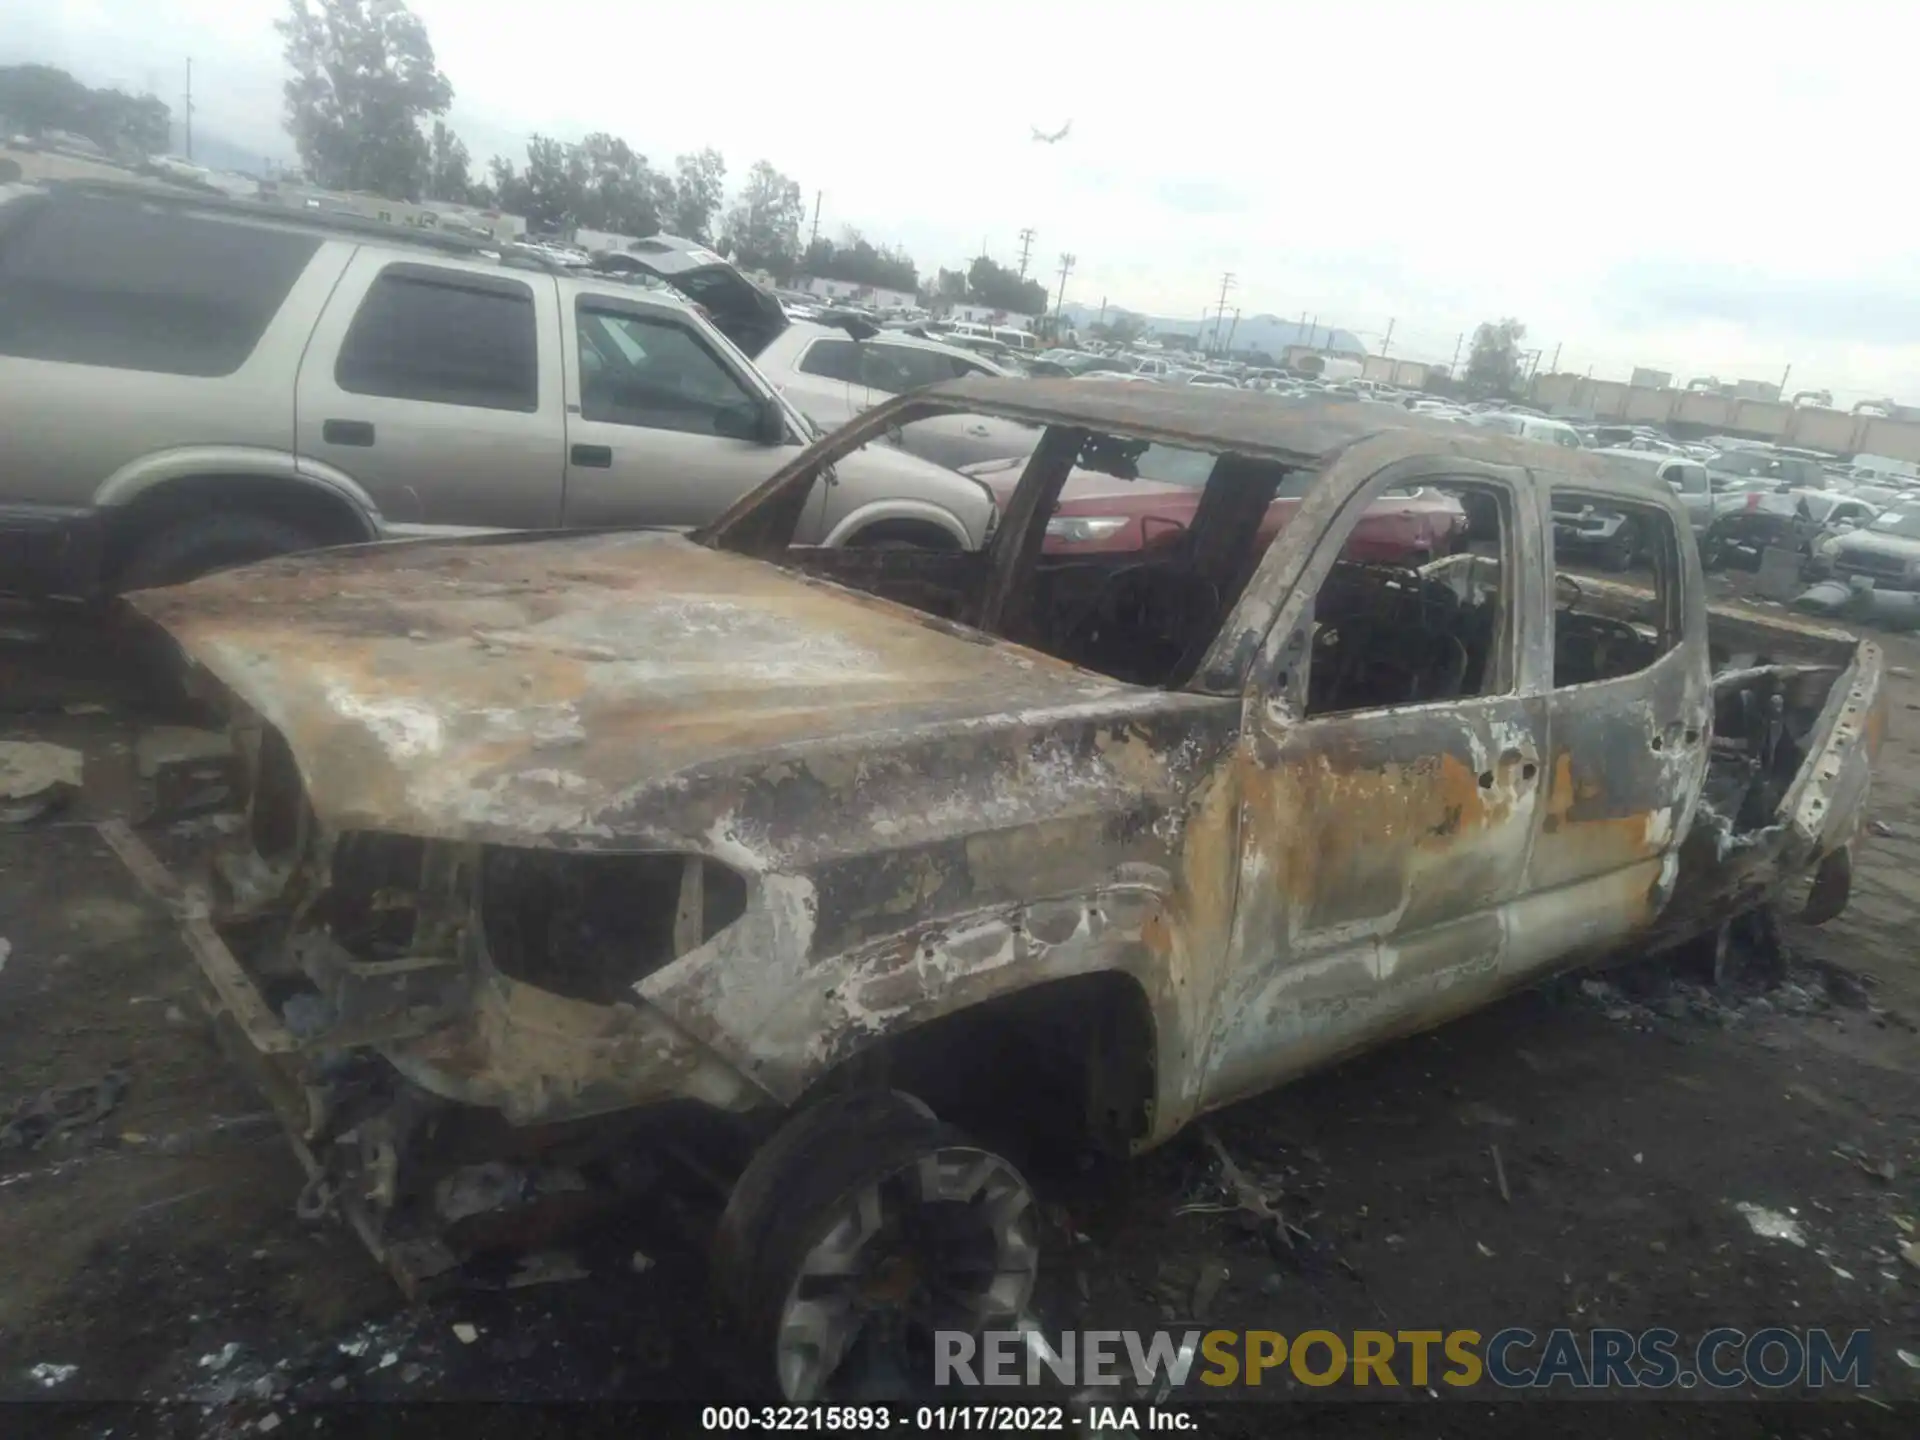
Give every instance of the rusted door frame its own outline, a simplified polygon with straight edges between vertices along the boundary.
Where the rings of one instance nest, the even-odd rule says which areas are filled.
[[[1536,828],[1551,656],[1540,490],[1527,470],[1473,459],[1362,441],[1332,466],[1315,492],[1270,552],[1247,603],[1273,616],[1243,680],[1244,727],[1235,764],[1240,828],[1234,921],[1197,1088],[1202,1106],[1218,1104],[1397,1031],[1419,1028],[1471,1007],[1503,986],[1507,910],[1520,893]],[[1510,682],[1495,696],[1304,719],[1311,607],[1359,518],[1381,490],[1444,480],[1494,484],[1504,493],[1505,641]]]

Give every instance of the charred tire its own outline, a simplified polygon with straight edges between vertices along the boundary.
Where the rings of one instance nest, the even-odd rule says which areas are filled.
[[[1629,519],[1624,521],[1614,536],[1601,548],[1599,558],[1602,567],[1610,572],[1619,573],[1631,568],[1637,556],[1639,548],[1636,525]]]
[[[213,572],[316,546],[317,540],[305,530],[284,520],[244,512],[203,514],[173,522],[135,542],[115,578],[115,588],[124,591],[176,584]]]
[[[1013,1165],[937,1120],[919,1101],[895,1091],[864,1091],[826,1100],[800,1113],[761,1148],[736,1184],[716,1236],[713,1268],[717,1299],[735,1329],[743,1381],[753,1392],[794,1402],[903,1399],[931,1387],[934,1331],[1013,1327],[1031,1295],[1038,1261],[1038,1225],[1031,1193]]]

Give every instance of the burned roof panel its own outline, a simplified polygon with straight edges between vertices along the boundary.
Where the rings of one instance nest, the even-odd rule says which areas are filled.
[[[1289,399],[1259,392],[1175,384],[1117,384],[1090,380],[975,376],[941,383],[896,398],[872,414],[929,409],[980,413],[1038,424],[1071,426],[1214,452],[1241,453],[1316,468],[1350,445],[1371,435],[1393,431],[1432,439],[1432,452],[1530,468],[1546,477],[1635,499],[1666,495],[1667,490],[1634,467],[1609,461],[1595,452],[1525,440],[1408,412],[1396,406],[1367,400]]]

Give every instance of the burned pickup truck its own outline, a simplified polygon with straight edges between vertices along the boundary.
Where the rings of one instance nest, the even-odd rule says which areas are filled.
[[[1042,1228],[1022,1169],[1074,1142],[1125,1155],[1158,1145],[1207,1112],[1361,1048],[1436,1024],[1564,967],[1696,941],[1791,890],[1815,922],[1846,904],[1848,860],[1884,724],[1880,651],[1841,633],[1708,611],[1686,516],[1673,494],[1577,451],[1435,426],[1359,404],[1296,404],[1210,388],[961,380],[896,398],[821,441],[696,536],[646,531],[384,544],[287,558],[134,597],[226,707],[251,771],[250,829],[182,906],[221,1023],[244,1037],[311,1173],[307,1209],[337,1208],[411,1286],[460,1272],[486,1244],[479,1190],[568,1205],[689,1170],[712,1190],[715,1287],[763,1384],[795,1399],[849,1393],[885,1346],[923,1355],[930,1330],[1009,1324],[1030,1298]],[[965,412],[1034,424],[1044,432],[984,551],[826,550],[793,543],[834,458],[919,419]],[[1076,466],[1124,480],[1150,444],[1215,456],[1186,533],[1146,554],[1048,555],[1046,523]],[[1413,567],[1350,561],[1345,542],[1378,494],[1413,486],[1444,492],[1497,521],[1473,548]],[[1655,579],[1649,593],[1555,569],[1551,515],[1586,500],[1632,516]],[[1305,472],[1314,478],[1277,538],[1260,534],[1275,493]]]

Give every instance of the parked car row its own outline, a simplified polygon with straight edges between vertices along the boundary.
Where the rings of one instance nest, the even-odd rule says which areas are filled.
[[[793,327],[721,258],[681,241],[636,258],[699,299],[523,252],[495,256],[466,241],[333,218],[291,218],[254,203],[91,183],[0,189],[0,537],[0,575],[13,591],[82,594],[170,583],[207,570],[319,545],[460,530],[703,525],[782,468],[819,431],[726,333],[764,354]],[[869,446],[841,462],[802,518],[802,533],[819,545],[894,543],[977,549],[994,523],[994,498],[980,483],[892,446]],[[811,326],[768,360],[797,366],[830,331]],[[948,360],[948,378],[964,367],[930,350],[887,351],[887,362]]]

